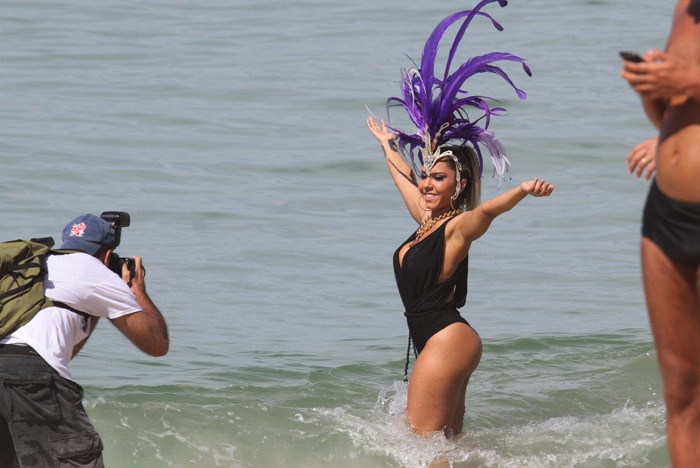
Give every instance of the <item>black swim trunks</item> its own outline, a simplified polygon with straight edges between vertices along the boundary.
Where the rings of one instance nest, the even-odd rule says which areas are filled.
[[[417,352],[421,351],[431,336],[453,323],[468,323],[457,310],[465,304],[467,293],[468,256],[461,262],[452,277],[441,283],[437,283],[444,263],[445,239],[444,233],[448,220],[407,251],[400,266],[399,263],[399,250],[407,243],[415,240],[415,233],[396,250],[393,260],[395,275],[398,287],[405,309],[410,334]],[[453,293],[453,299],[449,300]]]
[[[666,196],[653,181],[650,188],[644,210],[642,226],[642,235],[656,244],[670,260],[694,266],[700,264],[700,203],[692,203],[679,201]]]

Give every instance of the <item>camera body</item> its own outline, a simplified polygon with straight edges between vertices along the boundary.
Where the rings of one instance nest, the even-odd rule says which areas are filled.
[[[126,264],[129,270],[130,274],[130,281],[134,278],[136,273],[135,268],[135,260],[131,257],[120,257],[116,252],[111,252],[109,259],[107,264],[108,268],[120,277],[122,276],[122,265]]]
[[[109,223],[114,230],[115,238],[113,245],[109,246],[113,251],[119,246],[121,238],[121,228],[130,226],[130,216],[128,212],[112,211],[106,211],[101,213],[100,217]],[[125,263],[130,273],[130,280],[133,279],[136,273],[135,260],[130,257],[120,257],[116,252],[112,251],[108,260],[107,267],[121,278],[122,272],[122,267]]]

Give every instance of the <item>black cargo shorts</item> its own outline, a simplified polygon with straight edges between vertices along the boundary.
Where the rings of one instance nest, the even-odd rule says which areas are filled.
[[[90,422],[82,404],[83,390],[79,384],[62,377],[52,368],[30,347],[19,345],[0,345],[0,448],[0,467],[103,467],[102,454],[102,441]]]

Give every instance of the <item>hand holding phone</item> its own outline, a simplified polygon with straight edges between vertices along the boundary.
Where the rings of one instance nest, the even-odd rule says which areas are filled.
[[[637,63],[642,62],[644,61],[642,57],[636,53],[635,52],[627,51],[620,51],[619,54],[620,56],[623,60]]]

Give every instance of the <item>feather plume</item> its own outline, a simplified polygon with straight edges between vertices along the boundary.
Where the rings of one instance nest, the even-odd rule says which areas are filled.
[[[493,52],[471,58],[457,67],[454,72],[450,73],[457,49],[470,23],[477,17],[489,19],[496,30],[502,31],[503,27],[490,15],[480,10],[487,5],[496,2],[503,8],[507,5],[507,0],[482,0],[472,9],[454,13],[444,18],[431,33],[424,47],[420,65],[401,70],[400,88],[402,96],[389,98],[386,103],[388,118],[390,107],[402,106],[417,129],[412,134],[390,126],[398,135],[398,146],[403,156],[417,169],[416,158],[423,165],[423,157],[420,150],[428,141],[432,148],[425,148],[429,153],[452,139],[458,144],[471,143],[479,157],[480,175],[483,171],[483,162],[480,144],[489,151],[495,170],[502,180],[510,165],[502,144],[488,128],[492,117],[503,115],[507,110],[502,107],[491,107],[490,103],[498,101],[486,96],[471,95],[464,88],[465,81],[476,74],[489,73],[499,76],[513,88],[520,99],[526,99],[526,93],[517,87],[507,74],[494,63],[504,61],[520,63],[528,77],[532,74],[524,59],[513,54],[502,52]],[[459,20],[463,20],[451,46],[442,79],[435,76],[435,62],[440,41],[448,28]],[[476,120],[470,120],[467,109],[474,109],[482,114]]]

